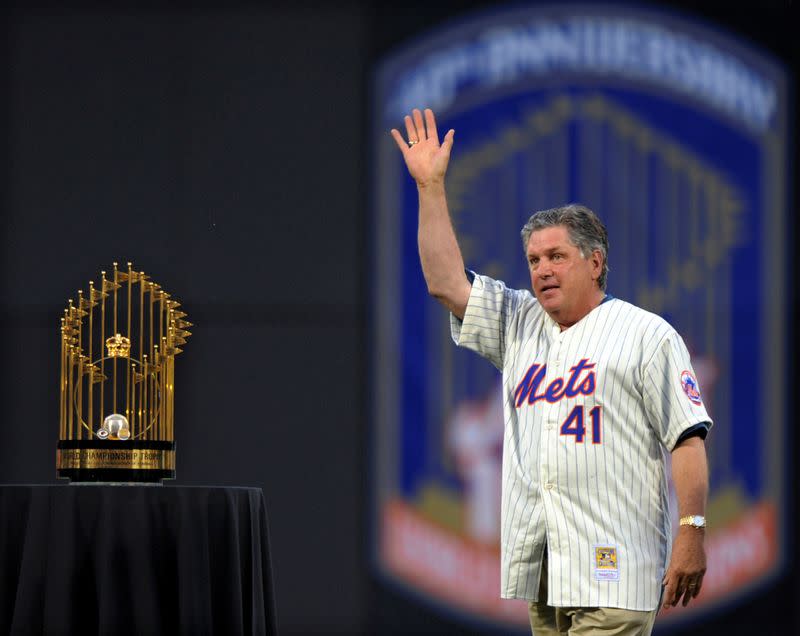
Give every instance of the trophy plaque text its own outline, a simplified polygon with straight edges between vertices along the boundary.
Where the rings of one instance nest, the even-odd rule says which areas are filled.
[[[175,477],[174,402],[174,359],[190,335],[186,314],[178,309],[180,304],[142,272],[134,271],[130,262],[124,272],[115,264],[110,278],[102,271],[99,284],[90,281],[88,291],[78,291],[78,300],[71,299],[61,321],[60,422],[57,462],[57,476],[77,482],[158,482]]]

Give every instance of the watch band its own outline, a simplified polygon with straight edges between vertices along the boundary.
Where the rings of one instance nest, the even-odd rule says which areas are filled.
[[[706,520],[704,516],[698,515],[689,515],[681,518],[679,522],[681,526],[688,525],[697,528],[706,528]]]

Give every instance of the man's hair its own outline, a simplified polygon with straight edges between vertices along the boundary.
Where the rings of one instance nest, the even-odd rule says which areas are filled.
[[[603,259],[602,269],[598,280],[598,284],[601,290],[605,290],[608,270],[608,238],[606,228],[594,212],[583,205],[573,203],[565,206],[539,211],[533,214],[521,230],[524,251],[526,251],[532,233],[545,228],[557,226],[563,226],[567,229],[570,241],[573,245],[579,249],[583,258],[588,258],[596,249],[601,252]]]

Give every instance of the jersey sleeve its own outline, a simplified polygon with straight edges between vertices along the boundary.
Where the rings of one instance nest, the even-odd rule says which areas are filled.
[[[671,451],[684,433],[699,424],[705,424],[710,429],[712,422],[704,405],[695,373],[691,365],[690,356],[683,340],[677,332],[672,331],[662,341],[645,367],[643,375],[644,387],[643,392],[645,406],[649,420],[656,434],[665,447]]]
[[[474,351],[487,359],[502,371],[505,354],[508,326],[524,297],[524,292],[510,289],[501,281],[496,281],[486,276],[476,275],[472,281],[472,288],[463,321],[450,314],[451,335],[456,344]]]

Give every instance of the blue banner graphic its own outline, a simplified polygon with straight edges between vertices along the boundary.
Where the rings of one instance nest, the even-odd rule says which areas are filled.
[[[532,212],[577,200],[595,210],[607,225],[610,239],[609,293],[664,316],[685,337],[709,413],[717,423],[708,441],[711,476],[707,537],[708,569],[703,594],[689,608],[673,610],[658,623],[660,629],[698,619],[710,608],[739,600],[783,567],[785,538],[786,308],[787,79],[785,71],[761,53],[708,26],[660,12],[624,7],[559,4],[488,12],[426,37],[380,64],[374,83],[374,276],[372,281],[374,554],[378,570],[389,579],[468,619],[526,631],[528,614],[524,603],[499,600],[499,498],[503,421],[498,372],[484,360],[451,344],[447,313],[428,296],[417,256],[417,191],[388,132],[413,108],[433,108],[441,131],[457,130],[447,180],[448,202],[467,267],[518,288],[530,287],[519,231]]]

